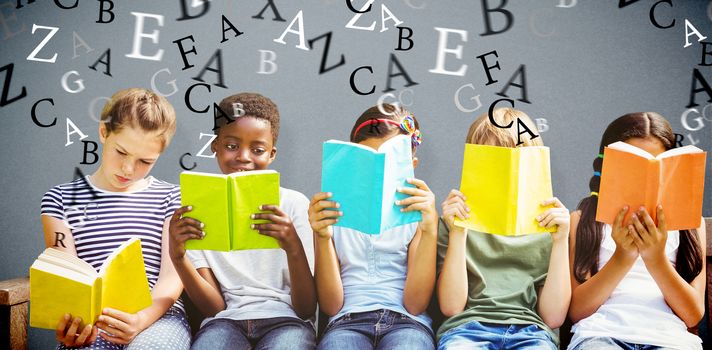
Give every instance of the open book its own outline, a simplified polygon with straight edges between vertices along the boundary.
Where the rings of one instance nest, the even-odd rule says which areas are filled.
[[[181,197],[182,206],[191,205],[194,209],[183,216],[194,218],[202,222],[206,226],[202,229],[206,234],[202,240],[186,240],[186,249],[226,251],[238,250],[279,248],[278,241],[271,237],[263,235],[249,226],[253,224],[267,223],[267,220],[252,220],[249,215],[262,212],[258,209],[262,205],[280,205],[279,188],[279,173],[273,170],[257,170],[253,171],[236,172],[227,175],[185,171],[180,175]]]
[[[624,142],[617,142],[607,146],[604,152],[596,220],[612,225],[618,212],[627,205],[630,209],[623,223],[627,223],[631,213],[643,205],[657,224],[656,206],[662,204],[668,230],[690,229],[699,227],[702,214],[706,153],[697,147],[690,145],[669,150],[660,154],[656,157],[639,148]]]
[[[469,219],[463,221],[456,218],[455,225],[461,227],[487,233],[506,235],[518,235],[542,232],[555,231],[555,227],[548,230],[539,226],[536,217],[549,208],[540,206],[540,202],[553,197],[550,171],[549,148],[544,146],[533,146],[513,148],[473,144],[466,144],[465,148],[460,191],[466,196],[466,203],[471,210]]]
[[[152,300],[145,269],[139,238],[132,238],[121,245],[106,259],[98,273],[90,264],[71,254],[52,248],[47,248],[34,262],[30,268],[30,326],[49,329],[55,329],[61,317],[67,313],[82,319],[82,326],[94,323],[105,307],[113,308],[129,313],[135,313],[151,305]]]
[[[377,151],[367,146],[349,142],[330,140],[323,144],[322,184],[321,188],[322,192],[331,192],[334,196],[330,199],[338,202],[343,215],[335,225],[349,228],[369,234],[378,234],[388,229],[421,220],[420,211],[400,212],[400,206],[395,205],[395,201],[409,197],[395,190],[400,187],[412,186],[405,181],[414,177],[410,137],[403,135],[398,135],[384,142]]]

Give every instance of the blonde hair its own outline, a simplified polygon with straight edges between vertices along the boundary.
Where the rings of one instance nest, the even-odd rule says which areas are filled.
[[[498,125],[505,126],[511,124],[509,128],[501,128],[490,122],[488,113],[484,113],[474,121],[469,130],[466,139],[465,143],[510,147],[517,147],[518,138],[522,143],[518,146],[543,146],[543,141],[541,137],[531,138],[524,130],[522,135],[518,135],[519,130],[517,118],[533,132],[537,132],[537,128],[528,115],[521,111],[511,108],[496,108],[492,113],[493,119]]]
[[[113,132],[118,132],[123,128],[127,126],[140,129],[144,131],[159,131],[164,149],[169,143],[176,130],[176,115],[173,106],[162,96],[150,90],[141,88],[128,88],[115,93],[105,105],[101,114],[101,123],[104,123],[107,131],[107,135]]]

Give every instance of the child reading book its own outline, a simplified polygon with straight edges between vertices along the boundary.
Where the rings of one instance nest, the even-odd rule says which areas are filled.
[[[189,203],[175,212],[170,225],[170,255],[188,294],[198,308],[206,317],[194,340],[192,349],[309,349],[315,347],[315,332],[312,320],[316,309],[316,294],[312,274],[313,240],[307,217],[308,199],[300,193],[286,188],[280,188],[279,206],[272,203],[262,203],[252,209],[253,228],[263,235],[276,239],[281,249],[260,249],[228,251],[198,250],[186,250],[186,241],[190,239],[200,240],[210,228],[194,218],[187,217],[195,204]],[[265,169],[274,161],[277,151],[276,144],[280,122],[278,108],[270,99],[255,93],[241,93],[224,98],[219,105],[221,111],[233,111],[233,105],[241,104],[245,114],[231,116],[230,121],[220,117],[216,136],[210,149],[215,153],[219,168],[224,174]]]
[[[340,217],[348,215],[346,207],[341,208],[340,203],[330,200],[333,194],[323,192],[316,194],[310,204],[309,217],[316,241],[316,270],[315,275],[321,310],[331,317],[319,344],[318,349],[434,349],[434,344],[430,318],[425,312],[432,295],[435,279],[436,233],[437,216],[433,193],[422,180],[411,178],[393,187],[403,197],[394,201],[403,213],[419,211],[423,220],[393,227],[374,234],[366,233],[344,226],[335,226]],[[407,135],[407,146],[413,154],[421,139],[417,121],[407,110],[391,105],[369,107],[357,120],[351,132],[351,141],[378,150],[380,146],[399,135]],[[414,167],[419,161],[412,156],[409,164],[399,166]],[[372,199],[380,203],[380,195]]]
[[[557,339],[552,329],[560,326],[565,319],[570,299],[570,284],[568,278],[568,246],[569,212],[556,197],[525,205],[540,207],[542,213],[528,219],[538,222],[538,229],[525,235],[511,236],[485,233],[455,225],[455,218],[464,221],[477,214],[465,202],[487,200],[482,198],[468,198],[459,191],[452,190],[442,205],[442,217],[438,238],[438,299],[442,313],[447,317],[438,331],[438,349],[462,349],[487,348],[494,343],[497,348],[518,348],[557,349]],[[465,143],[505,147],[516,147],[518,136],[514,128],[504,129],[490,123],[488,115],[484,113],[471,125]],[[533,129],[534,125],[526,113],[510,108],[499,108],[492,111],[492,117],[498,125],[506,125],[518,120]],[[544,146],[540,136],[522,141],[521,147]],[[521,174],[511,173],[501,174],[510,178]],[[507,215],[506,211],[489,215]],[[463,173],[463,177],[479,175]]]
[[[81,347],[89,349],[121,349],[127,345],[131,348],[172,349],[188,349],[190,341],[190,332],[181,303],[177,301],[183,288],[168,256],[168,220],[179,205],[179,190],[177,186],[147,176],[175,133],[176,121],[174,109],[164,97],[145,89],[132,88],[116,92],[103,108],[98,136],[103,145],[100,167],[91,175],[54,187],[45,194],[42,200],[42,220],[46,245],[77,256],[98,270],[110,254],[124,242],[135,237],[140,239],[145,268],[153,300],[151,305],[133,314],[105,307],[98,319],[86,320],[67,314],[58,321],[56,335],[60,350],[66,347]],[[102,331],[97,338],[97,328]]]
[[[700,337],[688,332],[687,328],[697,325],[704,313],[705,277],[704,251],[706,234],[704,222],[698,215],[696,229],[669,230],[666,226],[667,212],[675,209],[662,205],[655,206],[657,225],[653,220],[649,211],[639,203],[619,205],[612,225],[596,221],[599,196],[603,196],[600,177],[602,163],[607,160],[603,154],[606,146],[621,141],[644,150],[654,157],[676,146],[675,136],[668,122],[658,113],[629,113],[615,120],[606,128],[593,164],[594,173],[589,182],[590,196],[583,199],[572,216],[570,243],[572,299],[568,317],[574,322],[569,349],[612,349],[651,348],[702,349]],[[630,214],[629,219],[624,220],[625,214]]]

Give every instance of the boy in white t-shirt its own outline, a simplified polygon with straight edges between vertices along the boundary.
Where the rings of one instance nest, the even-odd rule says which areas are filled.
[[[193,208],[188,206],[176,210],[170,224],[170,256],[189,296],[200,311],[207,317],[195,338],[191,349],[309,349],[315,347],[315,332],[312,321],[316,307],[316,295],[313,278],[313,235],[308,219],[308,200],[302,193],[280,187],[280,206],[264,205],[260,208],[268,213],[254,213],[253,219],[267,219],[270,223],[253,225],[260,233],[277,239],[282,249],[265,249],[227,252],[194,250],[186,252],[185,241],[189,239],[201,239],[204,235],[200,221],[181,216]],[[241,171],[266,169],[275,158],[277,150],[275,146],[279,128],[279,115],[276,105],[266,97],[253,93],[242,93],[224,98],[219,105],[222,111],[232,111],[239,103],[244,114],[228,119],[216,116],[217,136],[211,145],[221,171],[226,174]]]

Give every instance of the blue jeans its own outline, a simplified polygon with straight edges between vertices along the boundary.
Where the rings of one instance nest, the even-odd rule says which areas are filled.
[[[647,350],[670,349],[661,347],[641,344],[629,343],[621,341],[608,337],[590,337],[592,338],[587,338],[579,343],[573,348],[570,350],[590,350],[605,349],[617,350],[621,349],[626,350]]]
[[[388,310],[383,309],[373,311],[357,313],[348,313],[330,323],[326,328],[323,336],[318,346],[318,350],[327,350],[332,349],[338,350],[387,349],[411,349],[415,350],[424,349],[434,349],[434,337],[431,329],[406,315]]]
[[[278,317],[274,318],[249,320],[214,319],[205,324],[197,333],[191,349],[217,350],[222,349],[255,349],[306,350],[316,348],[315,331],[311,322],[291,317]]]
[[[554,341],[549,333],[536,325],[514,325],[483,323],[476,321],[471,321],[454,328],[442,335],[438,343],[438,350],[451,349],[449,350],[464,349],[548,349],[557,350],[558,346]]]
[[[145,350],[149,349],[182,350],[187,350],[190,346],[191,333],[184,312],[175,306],[173,306],[159,319],[150,326],[137,335],[127,346],[112,343],[98,335],[94,342],[84,347],[78,348],[68,348],[61,344],[57,345],[57,350],[73,349],[90,350]]]

